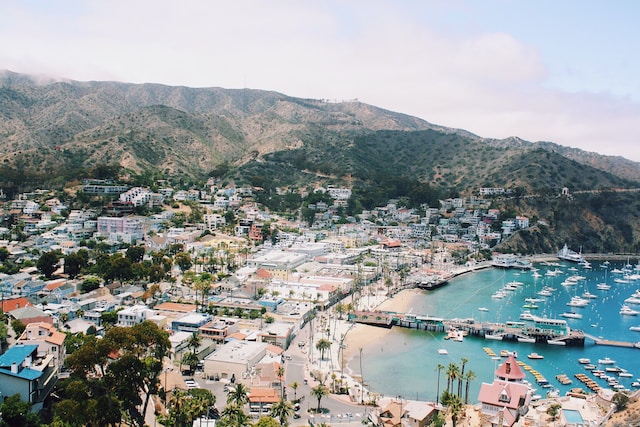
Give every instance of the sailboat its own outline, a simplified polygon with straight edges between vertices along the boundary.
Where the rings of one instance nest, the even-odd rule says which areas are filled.
[[[611,286],[607,284],[607,277],[608,269],[609,268],[605,268],[605,279],[603,283],[597,284],[596,288],[599,290],[610,290],[611,288]],[[608,263],[607,266],[608,267]]]

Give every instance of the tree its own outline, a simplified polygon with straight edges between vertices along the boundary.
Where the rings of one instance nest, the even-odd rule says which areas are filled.
[[[131,261],[127,258],[123,257],[121,253],[116,253],[109,258],[105,273],[105,278],[109,280],[118,280],[121,282],[132,279],[134,275]]]
[[[192,426],[194,420],[208,412],[211,407],[215,405],[216,398],[209,390],[203,389],[193,389],[188,391],[174,390],[172,397],[168,403],[168,416],[164,417],[159,417],[159,421],[165,425],[170,426],[183,427]]]
[[[447,390],[445,390],[442,395],[442,404],[448,407],[449,412],[451,413],[452,421],[454,427],[457,425],[457,420],[462,411],[463,407],[462,401],[459,396],[452,393]]]
[[[188,253],[184,252],[180,252],[175,255],[174,260],[175,264],[180,268],[182,272],[184,272],[190,269],[192,265],[192,261],[191,257]]]
[[[445,366],[441,364],[438,364],[437,367],[438,374],[437,385],[436,406],[438,403],[440,392],[439,393],[440,386],[440,376],[441,370],[445,368]]]
[[[251,426],[250,419],[244,412],[240,406],[234,403],[231,403],[226,406],[222,412],[220,420],[220,424],[224,427],[242,427]]]
[[[345,306],[343,303],[339,302],[335,305],[335,309],[336,313],[338,313],[340,321],[343,317],[342,316],[345,311]]]
[[[42,254],[39,258],[36,265],[37,269],[47,278],[51,278],[53,273],[56,271],[59,265],[60,253],[56,251],[50,251]]]
[[[102,281],[99,277],[93,276],[86,276],[81,285],[80,284],[82,293],[86,293],[99,288],[102,282]]]
[[[236,383],[233,387],[229,387],[227,394],[227,405],[235,405],[241,407],[247,403],[248,403],[248,390],[246,386],[241,383]]]
[[[198,357],[195,353],[191,352],[190,352],[186,354],[185,354],[181,361],[181,365],[188,365],[190,373],[194,372],[199,362],[199,358]]]
[[[297,401],[297,388],[299,387],[299,383],[298,383],[294,381],[294,382],[290,384],[290,387],[293,389],[294,393],[294,402]]]
[[[17,319],[12,319],[11,322],[11,326],[14,331],[16,335],[16,337],[18,337],[23,333],[26,328],[26,327],[22,322],[21,320]]]
[[[318,384],[317,386],[312,388],[311,391],[311,395],[316,398],[318,403],[316,412],[319,413],[321,409],[321,400],[329,394],[327,387],[322,384]]]
[[[162,371],[162,359],[168,355],[170,344],[167,332],[162,330],[154,323],[146,321],[131,327],[113,327],[107,331],[103,338],[98,340],[95,336],[87,336],[85,342],[74,352],[68,356],[65,363],[73,371],[73,376],[90,385],[94,391],[92,396],[113,408],[118,407],[126,414],[127,420],[135,426],[142,426],[150,397],[159,391],[159,376]],[[60,410],[58,415],[63,422],[71,423],[75,413],[71,410]],[[110,357],[114,354],[120,354],[119,358],[109,364]],[[70,408],[71,404],[67,401],[61,408]]]
[[[262,416],[254,425],[253,423],[253,427],[281,427],[282,424],[281,424],[277,421],[271,416]]]
[[[70,254],[64,257],[64,264],[63,269],[64,273],[68,275],[73,280],[81,271],[84,268],[88,265],[88,252],[85,250],[81,250]]]
[[[284,398],[284,383],[285,369],[284,367],[281,363],[276,370],[276,375],[280,382],[281,392],[281,397]]]
[[[471,381],[477,378],[473,371],[468,371],[464,376],[466,384],[465,385],[465,394],[464,403],[468,405],[468,400],[470,381]]]
[[[624,410],[627,406],[629,401],[629,397],[627,394],[618,392],[619,393],[615,393],[612,399],[612,404],[613,402],[616,406],[616,412],[618,412]]]
[[[318,349],[321,353],[321,359],[324,359],[324,352],[329,349],[330,349],[331,345],[331,342],[323,338],[319,339],[316,344],[316,349]]]
[[[282,426],[288,426],[288,419],[293,415],[294,409],[293,405],[288,401],[283,398],[275,404],[272,407],[270,414],[272,417],[277,418]]]
[[[461,361],[461,365],[460,372],[458,376],[458,389],[457,394],[460,398],[462,395],[462,382],[463,384],[465,366],[468,361],[468,359],[462,356]]]
[[[562,406],[561,404],[555,403],[556,404],[551,404],[548,408],[546,412],[551,418],[551,421],[555,421],[557,417]]]
[[[40,427],[40,420],[37,413],[31,412],[31,403],[22,401],[19,393],[5,398],[0,407],[2,426]]]
[[[446,372],[447,380],[447,391],[450,393],[454,392],[453,391],[453,386],[456,379],[458,378],[459,374],[459,370],[458,366],[454,363],[450,363],[447,368]]]
[[[127,248],[125,256],[133,263],[140,263],[143,259],[145,253],[145,249],[144,246],[129,246],[131,247]]]

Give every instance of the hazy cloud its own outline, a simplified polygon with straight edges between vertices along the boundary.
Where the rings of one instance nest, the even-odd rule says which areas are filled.
[[[479,16],[475,3],[463,1],[441,2],[326,1],[322,2],[272,1],[213,2],[189,0],[181,2],[140,0],[84,1],[49,2],[0,2],[0,68],[27,73],[52,75],[79,80],[114,80],[138,83],[149,82],[200,87],[252,88],[277,91],[293,96],[340,100],[356,98],[383,108],[414,115],[436,124],[467,129],[483,137],[502,138],[515,135],[528,140],[546,140],[605,154],[623,155],[639,162],[640,108],[631,96],[619,95],[625,88],[622,78],[629,78],[630,95],[637,89],[637,64],[629,58],[620,70],[584,69],[577,60],[558,63],[557,45],[563,42],[541,33],[555,28],[532,27],[516,35],[517,22],[502,21],[488,22],[492,15]],[[599,85],[609,77],[611,91],[596,90],[588,84],[597,75]],[[589,47],[578,46],[587,53]],[[488,1],[487,8],[497,3]]]

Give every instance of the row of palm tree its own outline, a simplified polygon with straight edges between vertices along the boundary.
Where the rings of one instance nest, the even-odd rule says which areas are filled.
[[[441,402],[445,406],[447,406],[451,414],[454,427],[463,409],[463,405],[468,404],[468,399],[470,382],[476,378],[475,373],[470,370],[465,373],[465,367],[468,359],[462,357],[460,366],[452,361],[446,368],[443,364],[438,364],[437,369],[438,373],[437,392],[437,403]],[[445,370],[445,374],[447,379],[447,387],[440,397],[440,375],[442,370]],[[465,385],[464,390],[464,399],[462,398],[463,381]]]

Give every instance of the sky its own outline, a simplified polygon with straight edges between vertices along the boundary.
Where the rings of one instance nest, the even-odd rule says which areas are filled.
[[[83,81],[114,81],[200,87],[247,88],[277,91],[289,96],[337,101],[356,100],[379,107],[415,116],[435,124],[464,129],[486,138],[519,137],[528,141],[547,141],[608,155],[619,155],[640,163],[640,0],[618,0],[611,2],[588,0],[306,0],[180,0],[0,0],[0,70]]]

